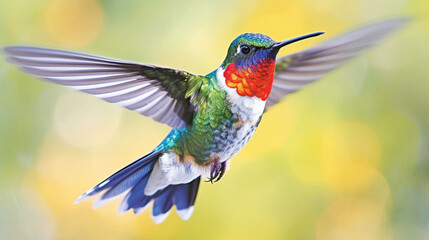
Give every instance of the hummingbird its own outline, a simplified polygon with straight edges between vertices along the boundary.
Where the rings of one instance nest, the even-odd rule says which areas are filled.
[[[200,181],[205,178],[212,183],[218,181],[224,176],[231,158],[246,145],[256,130],[265,112],[288,95],[319,79],[325,74],[379,41],[404,25],[408,19],[390,19],[365,26],[338,36],[313,47],[292,54],[277,58],[280,49],[293,43],[320,35],[324,32],[317,32],[283,41],[275,41],[266,35],[258,33],[244,33],[233,40],[228,49],[226,57],[219,67],[207,75],[199,75],[176,69],[59,50],[21,46],[10,46],[3,48],[8,61],[19,66],[22,71],[32,74],[50,82],[61,84],[134,111],[171,127],[171,131],[159,145],[150,152],[115,173],[81,195],[75,203],[94,195],[101,194],[94,204],[94,209],[125,193],[119,207],[120,214],[132,209],[135,214],[142,213],[153,201],[152,218],[156,223],[160,223],[166,219],[174,206],[179,217],[187,221],[192,215]]]

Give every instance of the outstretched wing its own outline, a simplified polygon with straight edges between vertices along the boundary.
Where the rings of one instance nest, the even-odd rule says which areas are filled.
[[[320,79],[323,75],[339,66],[347,60],[355,56],[367,48],[375,44],[394,31],[398,29],[409,21],[406,19],[394,19],[380,22],[366,26],[344,34],[309,49],[277,59],[277,60],[272,90],[266,102],[266,110],[273,105],[289,94],[299,90],[306,85]]]
[[[115,103],[146,116],[150,117],[157,121],[179,129],[183,128],[191,123],[195,107],[189,102],[193,95],[198,93],[198,88],[205,79],[205,77],[191,74],[187,72],[174,69],[136,63],[83,54],[64,51],[30,47],[12,46],[4,49],[8,61],[19,66],[23,71],[43,78],[48,81],[64,85],[77,90],[91,94],[108,102]]]

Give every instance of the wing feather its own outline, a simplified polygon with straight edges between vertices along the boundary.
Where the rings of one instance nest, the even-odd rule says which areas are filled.
[[[268,98],[266,104],[266,110],[270,107],[278,102],[289,94],[299,90],[306,85],[315,81],[323,77],[328,72],[343,64],[344,62],[360,53],[367,48],[372,46],[379,42],[384,38],[407,23],[408,19],[393,19],[372,24],[341,35],[321,44],[309,49],[277,59],[276,69],[273,83],[272,92]]]
[[[40,77],[48,81],[67,86],[73,89],[88,93],[106,101],[117,104],[175,128],[182,128],[190,124],[194,108],[185,95],[190,78],[196,81],[205,77],[198,76],[179,70],[101,57],[65,51],[41,48],[13,46],[3,49],[8,56],[8,61],[19,66],[23,71]]]

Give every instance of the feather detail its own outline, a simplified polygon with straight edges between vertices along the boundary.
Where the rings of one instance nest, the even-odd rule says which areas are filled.
[[[325,74],[341,65],[346,61],[379,42],[390,34],[404,26],[408,21],[408,19],[393,19],[369,25],[341,35],[309,49],[277,59],[272,90],[272,94],[268,97],[265,110],[272,106],[289,94],[299,90],[303,87],[321,78]]]
[[[145,65],[137,63],[71,52],[41,48],[13,46],[4,48],[5,52],[8,56],[8,61],[19,66],[23,71],[40,77],[48,81],[64,85],[76,90],[82,91],[109,102],[114,103],[168,125],[173,128],[182,129],[191,123],[195,106],[190,103],[189,99],[199,92],[198,88],[206,77],[193,75],[183,71],[150,65]],[[170,107],[165,109],[166,105]]]

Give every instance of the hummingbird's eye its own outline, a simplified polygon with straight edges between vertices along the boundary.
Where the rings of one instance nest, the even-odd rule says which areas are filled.
[[[251,50],[249,46],[247,45],[241,45],[240,48],[241,52],[245,54],[248,54],[250,51]]]

